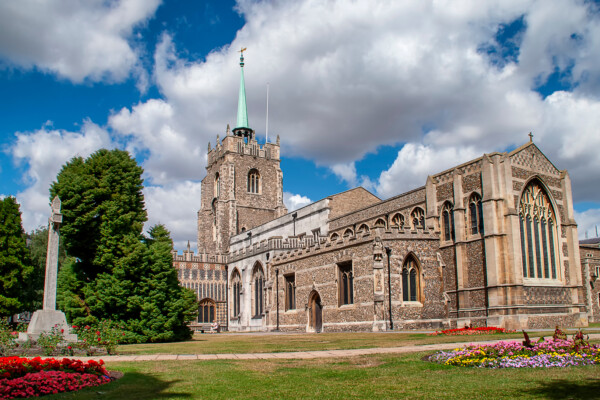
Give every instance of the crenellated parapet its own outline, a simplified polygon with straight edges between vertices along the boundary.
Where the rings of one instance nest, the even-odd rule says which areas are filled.
[[[218,135],[215,147],[211,147],[209,143],[207,159],[207,168],[223,158],[228,154],[245,155],[270,160],[280,160],[280,150],[279,141],[276,143],[269,143],[259,144],[256,139],[248,139],[243,137],[230,135],[228,129],[226,137],[221,141]]]
[[[184,262],[203,263],[207,263],[226,264],[228,259],[227,254],[212,254],[203,252],[196,254],[188,249],[181,254],[180,254],[175,250],[172,251],[173,261],[176,262]]]
[[[297,257],[316,254],[329,251],[341,249],[354,244],[360,244],[372,241],[377,236],[384,240],[413,240],[417,239],[430,240],[439,240],[440,232],[421,228],[413,229],[392,227],[390,230],[376,229],[359,233],[335,238],[320,236],[316,240],[313,236],[295,237],[274,237],[247,246],[236,251],[230,253],[228,261],[231,263],[263,253],[274,251],[273,262],[282,262]]]

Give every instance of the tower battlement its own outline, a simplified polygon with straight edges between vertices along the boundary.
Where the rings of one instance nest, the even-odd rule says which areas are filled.
[[[207,168],[209,168],[223,158],[228,154],[245,155],[270,160],[280,160],[280,140],[278,135],[276,143],[271,143],[259,144],[256,139],[248,139],[243,137],[231,135],[228,127],[226,137],[221,141],[218,135],[216,145],[212,148],[209,142],[207,161]]]

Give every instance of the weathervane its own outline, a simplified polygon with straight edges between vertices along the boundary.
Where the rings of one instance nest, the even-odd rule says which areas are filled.
[[[240,66],[243,67],[244,65],[244,63],[243,52],[246,51],[246,48],[244,47],[243,46],[239,52],[241,53],[240,60]]]

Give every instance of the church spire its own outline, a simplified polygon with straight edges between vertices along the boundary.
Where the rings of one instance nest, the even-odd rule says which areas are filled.
[[[241,73],[239,95],[238,102],[237,121],[236,128],[232,130],[234,135],[239,136],[248,137],[249,139],[253,139],[253,131],[249,127],[246,101],[245,84],[243,68],[244,66],[244,60],[243,53],[247,48],[241,48],[240,53],[241,53],[240,60]]]

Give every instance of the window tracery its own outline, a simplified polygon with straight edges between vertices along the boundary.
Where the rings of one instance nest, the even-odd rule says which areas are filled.
[[[416,258],[412,254],[408,256],[403,265],[402,272],[402,291],[403,301],[407,302],[408,301],[420,301],[420,292],[419,288],[420,282],[420,276],[418,264]]]
[[[520,199],[519,210],[523,274],[527,278],[550,279],[558,279],[557,261],[558,257],[557,240],[557,219],[548,194],[539,182],[533,181],[525,188]]]
[[[260,175],[258,171],[259,170],[253,169],[249,171],[248,176],[248,192],[257,194],[260,193]]]
[[[469,197],[469,220],[470,232],[472,235],[484,233],[484,224],[483,215],[481,195],[474,193]]]
[[[420,228],[424,228],[425,224],[425,219],[424,215],[425,215],[423,208],[417,207],[411,212],[411,221],[412,227],[413,229]]]

